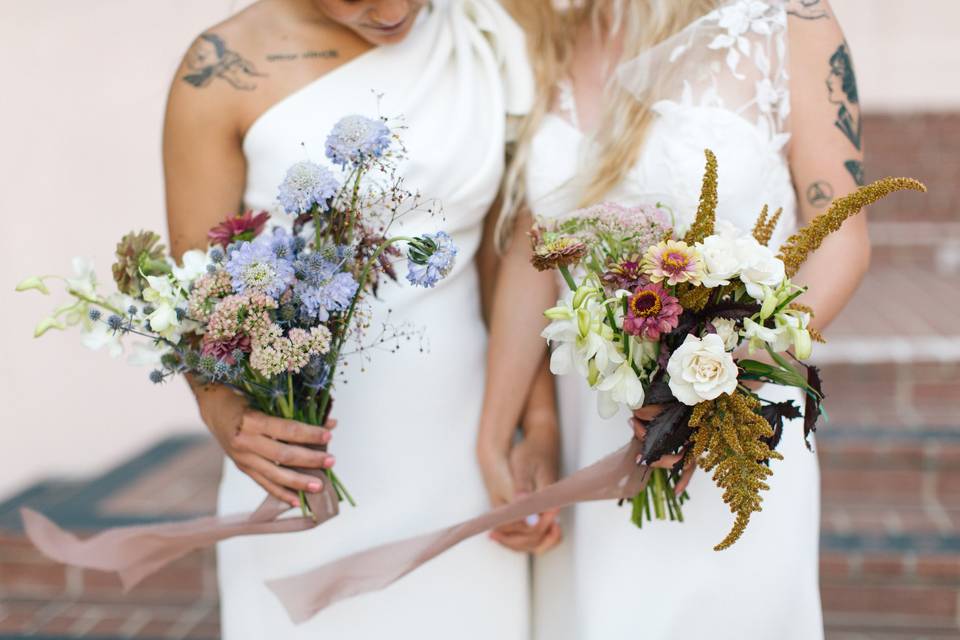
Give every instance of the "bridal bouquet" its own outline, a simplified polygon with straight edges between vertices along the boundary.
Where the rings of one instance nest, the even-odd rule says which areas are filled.
[[[363,343],[370,316],[364,306],[365,294],[375,294],[382,275],[395,280],[394,260],[402,255],[396,245],[406,242],[409,283],[430,288],[451,271],[457,251],[450,237],[442,231],[413,238],[388,235],[391,223],[419,206],[418,196],[404,190],[394,170],[404,152],[396,134],[382,121],[351,115],[338,122],[327,139],[326,155],[346,176],[342,184],[328,168],[306,161],[292,165],[279,188],[278,203],[291,219],[292,232],[280,226],[266,232],[268,213],[232,216],[209,232],[210,248],[185,252],[180,265],[165,253],[158,234],[147,232],[129,233],[118,243],[112,271],[117,290],[108,294],[98,292],[96,275],[89,261],[75,258],[73,278],[29,277],[17,289],[48,292],[47,281],[62,280],[71,299],[38,324],[35,335],[79,324],[85,344],[95,348],[107,345],[115,354],[122,351],[124,337],[142,337],[134,360],[153,363],[150,379],[157,384],[176,374],[192,374],[199,382],[225,384],[243,394],[253,408],[268,414],[316,425],[323,424],[329,411],[336,371],[348,339]],[[354,501],[333,470],[326,472],[339,500]],[[302,513],[316,518],[301,491]]]
[[[776,450],[786,420],[803,416],[805,438],[814,430],[824,398],[817,369],[805,363],[821,334],[809,326],[812,311],[798,300],[807,289],[790,281],[808,256],[847,218],[891,192],[903,189],[926,190],[918,181],[900,178],[882,180],[834,202],[829,209],[787,240],[776,254],[768,245],[781,213],[763,210],[750,234],[715,219],[717,203],[717,162],[710,151],[696,220],[684,235],[675,235],[668,211],[657,206],[625,207],[604,203],[551,221],[539,221],[532,232],[534,266],[540,270],[558,269],[571,292],[544,314],[551,322],[542,335],[552,344],[551,369],[556,375],[578,372],[597,393],[599,413],[611,418],[622,405],[634,411],[648,403],[662,406],[662,412],[648,424],[640,462],[651,463],[672,452],[684,455],[672,472],[654,467],[649,483],[632,501],[632,520],[637,526],[654,516],[682,520],[682,497],[675,497],[676,470],[691,461],[712,474],[736,520],[730,532],[714,549],[728,548],[741,536],[752,514],[760,510],[771,460],[783,458]],[[804,406],[766,400],[752,389],[760,382],[796,387],[804,393]],[[748,357],[758,350],[769,354],[769,363]]]

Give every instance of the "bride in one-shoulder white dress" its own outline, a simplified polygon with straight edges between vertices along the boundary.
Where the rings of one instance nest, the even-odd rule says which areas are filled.
[[[787,422],[779,448],[785,460],[775,461],[762,512],[755,514],[741,539],[730,549],[716,553],[712,547],[727,534],[733,519],[709,473],[696,472],[688,489],[691,500],[683,506],[685,522],[656,521],[639,531],[629,521],[629,512],[612,502],[584,503],[564,513],[564,543],[534,562],[534,614],[537,640],[617,640],[629,638],[677,638],[815,640],[823,635],[818,586],[819,474],[816,456],[805,448],[801,421]],[[745,1],[729,3],[732,11],[752,12],[745,22],[715,11],[618,70],[619,81],[639,99],[650,101],[656,116],[635,167],[607,199],[625,204],[665,202],[673,207],[679,227],[689,226],[695,214],[704,167],[704,147],[714,151],[719,161],[719,218],[750,230],[764,203],[784,211],[770,246],[783,242],[796,226],[796,198],[786,155],[790,100],[787,73],[787,17],[783,6]],[[556,111],[546,117],[532,142],[526,173],[528,203],[535,215],[549,217],[572,211],[578,207],[576,182],[586,136],[580,131],[572,91],[560,86]],[[597,416],[595,393],[577,375],[557,378],[565,476],[621,446],[630,435],[626,410],[608,421]],[[772,400],[801,399],[791,390],[767,385],[758,393]],[[741,623],[729,624],[739,614]]]
[[[529,636],[527,558],[503,549],[483,536],[466,542],[394,586],[335,605],[300,627],[293,626],[278,601],[264,586],[264,580],[289,575],[367,547],[428,531],[482,512],[489,504],[473,454],[485,366],[486,334],[481,315],[478,277],[473,258],[480,241],[483,219],[497,191],[503,170],[506,115],[525,113],[531,99],[532,85],[521,32],[494,0],[432,0],[404,42],[373,49],[302,88],[268,109],[249,129],[242,144],[247,163],[246,207],[272,209],[278,187],[289,165],[306,158],[323,161],[325,135],[340,117],[350,114],[402,116],[406,126],[402,133],[409,156],[400,169],[406,187],[443,204],[443,221],[424,212],[403,218],[404,236],[435,230],[438,225],[452,235],[459,250],[455,271],[433,290],[386,284],[372,307],[371,326],[378,327],[390,309],[392,320],[423,327],[430,348],[423,354],[414,345],[397,353],[375,352],[364,372],[352,365],[346,381],[338,380],[333,413],[340,423],[332,451],[338,458],[337,471],[359,503],[355,509],[344,505],[339,516],[310,532],[236,539],[218,545],[223,636],[230,640],[330,639],[519,640]],[[249,512],[264,498],[263,490],[228,461],[219,494],[219,513]]]

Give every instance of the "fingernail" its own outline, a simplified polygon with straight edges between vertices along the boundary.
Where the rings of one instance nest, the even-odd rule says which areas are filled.
[[[319,493],[322,488],[322,484],[318,482],[312,482],[308,484],[308,490],[313,493]]]
[[[323,435],[322,433],[320,440],[321,440],[321,444],[328,444],[332,436],[332,434],[328,433],[324,433]]]
[[[636,457],[635,463],[638,465],[642,464],[643,460],[643,454],[641,454]]]
[[[288,502],[292,508],[296,508],[300,506],[300,505],[299,501],[292,499]]]
[[[540,519],[538,514],[533,514],[526,517],[525,520],[526,524],[531,527],[535,526],[539,523]]]
[[[323,466],[328,469],[334,466],[336,460],[334,456],[331,455],[326,458],[323,463]]]

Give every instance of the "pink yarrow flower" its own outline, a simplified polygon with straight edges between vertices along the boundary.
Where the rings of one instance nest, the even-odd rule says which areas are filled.
[[[624,331],[629,334],[642,337],[649,340],[660,340],[661,334],[668,333],[678,326],[679,318],[683,311],[678,299],[670,295],[660,283],[650,283],[635,290],[633,294],[628,298],[627,313],[623,321]]]

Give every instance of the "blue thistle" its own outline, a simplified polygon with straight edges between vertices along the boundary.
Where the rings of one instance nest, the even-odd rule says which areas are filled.
[[[150,372],[149,377],[150,381],[155,384],[159,384],[163,382],[165,377],[163,371],[156,369]]]
[[[94,308],[90,308],[88,312],[88,317],[91,321],[95,322],[99,321],[102,316],[102,312],[98,309]]]
[[[218,246],[211,249],[209,253],[209,258],[214,264],[218,264],[224,260],[225,256],[224,252],[221,247]],[[209,264],[208,269],[209,271]]]
[[[107,318],[107,323],[110,329],[116,332],[122,330],[123,326],[123,319],[119,315],[113,314]]]

